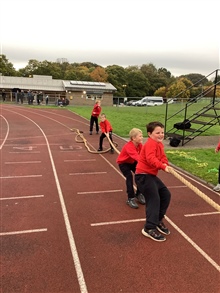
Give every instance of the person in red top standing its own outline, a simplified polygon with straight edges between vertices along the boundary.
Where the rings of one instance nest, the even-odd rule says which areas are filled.
[[[151,122],[146,126],[148,135],[148,138],[146,142],[143,146],[140,155],[136,168],[135,177],[135,181],[140,192],[144,195],[146,203],[146,221],[144,229],[142,229],[142,234],[156,241],[164,241],[167,239],[161,234],[169,235],[170,232],[163,222],[163,219],[169,206],[170,202],[171,196],[170,192],[163,182],[157,176],[159,169],[169,173],[168,160],[166,156],[164,151],[164,147],[162,142],[164,138],[164,127],[162,123],[155,121],[156,122]]]
[[[112,141],[113,144],[112,134],[112,130],[113,130],[111,125],[109,121],[106,118],[106,116],[103,112],[100,117],[101,119],[100,125],[101,131],[102,132],[100,136],[99,143],[99,147],[98,151],[103,151],[103,140],[106,136],[107,137]],[[111,149],[111,153],[114,153],[114,150],[111,144],[110,145]]]
[[[143,135],[141,130],[136,128],[132,128],[129,133],[130,141],[125,144],[122,149],[116,161],[122,173],[126,179],[126,184],[128,200],[125,202],[132,208],[138,208],[138,204],[136,203],[135,199],[136,197],[140,204],[145,204],[145,198],[139,191],[137,187],[136,193],[134,192],[133,177],[139,157],[139,156],[142,146]]]
[[[101,101],[99,100],[97,100],[94,106],[91,114],[90,123],[90,135],[92,135],[93,130],[93,126],[95,122],[96,127],[96,131],[97,135],[99,133],[99,129],[98,118],[101,112]]]
[[[218,184],[212,189],[215,191],[220,191],[220,165],[219,163],[218,177]],[[220,140],[217,146],[216,145],[215,151],[217,154],[220,150]]]

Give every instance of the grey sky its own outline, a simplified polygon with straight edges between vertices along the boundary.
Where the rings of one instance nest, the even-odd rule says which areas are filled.
[[[126,67],[130,65],[139,65],[153,63],[157,68],[164,67],[175,76],[191,73],[198,73],[206,75],[220,67],[220,48],[218,4],[218,0],[103,0],[8,0],[0,0],[0,9],[9,13],[1,13],[0,28],[1,54],[6,55],[9,60],[17,68],[25,67],[30,59],[54,61],[58,58],[66,58],[70,63],[79,62],[92,62],[104,66],[116,64]]]

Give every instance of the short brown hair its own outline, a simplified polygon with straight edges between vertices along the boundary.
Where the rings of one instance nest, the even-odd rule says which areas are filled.
[[[164,128],[164,126],[161,122],[157,121],[152,121],[154,122],[151,122],[146,125],[147,133],[150,132],[148,133],[152,133],[156,127],[159,127]]]

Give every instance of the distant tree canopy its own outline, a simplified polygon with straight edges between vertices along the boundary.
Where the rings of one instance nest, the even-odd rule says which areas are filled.
[[[7,76],[27,77],[35,75],[46,75],[51,76],[55,79],[86,81],[109,82],[118,90],[114,95],[120,97],[142,97],[148,95],[158,95],[166,98],[173,97],[182,92],[180,98],[187,98],[198,95],[206,86],[208,86],[214,82],[210,81],[202,75],[197,73],[192,73],[178,77],[174,77],[166,68],[161,68],[157,69],[154,64],[150,63],[139,66],[129,66],[125,68],[117,65],[110,65],[105,68],[97,64],[91,62],[75,63],[70,63],[64,58],[60,63],[58,58],[56,62],[52,62],[45,60],[41,62],[34,59],[29,60],[27,66],[18,70],[14,68],[13,64],[9,62],[5,55],[0,55],[0,74]],[[190,90],[186,91],[187,88],[195,84]],[[217,76],[217,82],[220,82],[220,76]]]

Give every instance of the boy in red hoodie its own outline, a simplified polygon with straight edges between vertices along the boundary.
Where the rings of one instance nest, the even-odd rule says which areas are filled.
[[[90,135],[92,135],[93,130],[93,126],[95,122],[96,128],[96,133],[98,134],[99,131],[98,118],[101,112],[101,101],[99,100],[97,100],[94,106],[91,114],[90,123]]]
[[[100,117],[101,121],[100,124],[101,132],[102,132],[100,136],[99,143],[99,147],[98,151],[103,151],[103,140],[105,137],[109,137],[113,144],[112,134],[112,130],[113,130],[111,125],[109,121],[106,118],[106,116],[103,112]],[[114,153],[114,150],[111,144],[110,145],[111,149],[111,153]]]
[[[136,203],[135,199],[136,197],[140,204],[145,204],[145,199],[143,195],[139,192],[138,187],[136,193],[134,192],[133,179],[133,175],[135,172],[136,167],[139,157],[139,156],[142,146],[143,135],[141,130],[136,128],[133,128],[129,133],[130,141],[125,144],[122,149],[116,161],[122,173],[126,179],[126,186],[128,199],[126,203],[132,208],[138,209],[138,204]]]
[[[220,191],[220,163],[219,165],[218,180],[218,184],[212,189],[215,191]],[[216,145],[215,151],[217,154],[220,150],[220,140],[217,146]]]
[[[166,172],[170,173],[168,165],[168,160],[166,156],[164,151],[164,147],[162,142],[164,138],[164,127],[162,123],[155,121],[156,122],[151,122],[146,126],[148,135],[148,139],[142,148],[136,169],[135,176],[135,181],[140,192],[144,195],[146,203],[146,221],[144,229],[142,229],[142,234],[156,241],[165,241],[166,239],[161,233],[166,235],[170,235],[170,232],[163,222],[163,219],[169,206],[170,202],[171,195],[169,190],[157,175],[159,170],[162,170]]]

